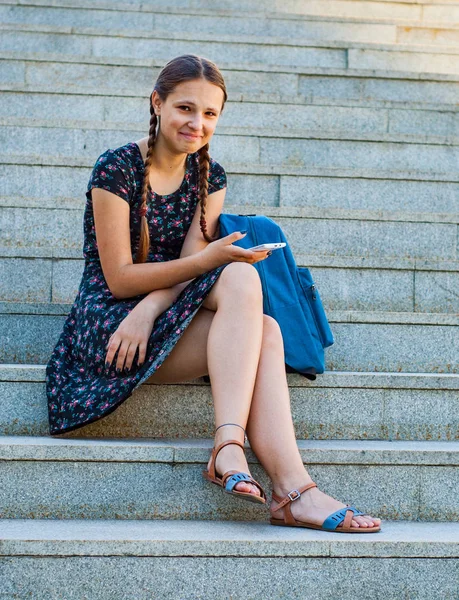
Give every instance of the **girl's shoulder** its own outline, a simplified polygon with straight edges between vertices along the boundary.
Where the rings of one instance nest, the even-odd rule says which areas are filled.
[[[139,148],[134,142],[129,142],[121,146],[114,148],[110,148],[106,150],[101,154],[99,156],[96,161],[95,166],[101,164],[105,165],[109,164],[123,168],[129,167],[130,168],[139,169],[139,167],[143,166],[143,162]]]
[[[95,163],[88,184],[86,195],[90,200],[91,194],[91,189],[95,187],[107,190],[121,197],[129,202],[137,186],[137,180],[142,170],[143,162],[138,148],[135,143],[131,142],[115,148],[110,148],[101,153]]]

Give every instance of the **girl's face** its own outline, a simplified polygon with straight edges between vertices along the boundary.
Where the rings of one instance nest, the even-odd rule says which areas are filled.
[[[223,89],[203,79],[198,79],[180,83],[164,102],[160,98],[155,89],[152,96],[152,101],[156,114],[160,116],[160,136],[163,136],[166,144],[173,151],[186,154],[193,153],[209,142],[212,137],[220,115],[224,97]]]

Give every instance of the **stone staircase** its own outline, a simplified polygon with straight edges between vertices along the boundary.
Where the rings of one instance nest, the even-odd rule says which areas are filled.
[[[265,0],[157,0],[90,0],[0,0],[0,413],[0,597],[7,599],[253,599],[308,598],[319,600],[459,598],[459,333],[459,0]],[[212,445],[213,409],[210,387],[200,379],[179,385],[142,385],[123,405],[102,420],[59,437],[49,437],[44,369],[75,297],[83,269],[82,257],[84,194],[92,166],[100,153],[146,135],[149,113],[147,99],[159,71],[170,58],[189,51],[213,59],[222,70],[230,96],[211,143],[211,155],[226,168],[229,184],[225,212],[265,213],[281,224],[299,264],[311,268],[336,341],[326,352],[326,372],[312,382],[294,373],[288,376],[298,446],[312,476],[323,490],[384,520],[381,534],[347,535],[269,526],[267,510],[229,497],[201,478]],[[253,476],[270,490],[266,474],[249,448],[247,454]]]

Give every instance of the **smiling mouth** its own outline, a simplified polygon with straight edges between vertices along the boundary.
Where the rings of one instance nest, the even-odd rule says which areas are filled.
[[[196,136],[191,134],[187,134],[182,132],[179,133],[188,139],[191,140],[199,139],[200,136]]]

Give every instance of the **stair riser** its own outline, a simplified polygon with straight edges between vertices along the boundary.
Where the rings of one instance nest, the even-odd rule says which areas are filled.
[[[341,21],[334,22],[310,20],[294,20],[281,14],[271,20],[253,18],[249,19],[238,14],[217,16],[193,14],[193,24],[199,32],[218,35],[226,35],[230,32],[235,32],[239,35],[261,36],[265,38],[269,36],[287,39],[329,40],[334,41],[339,40],[376,43],[436,44],[459,45],[459,31],[455,29],[448,29],[446,23],[443,30],[428,25],[409,27],[397,26],[397,24],[365,23]],[[176,15],[154,12],[129,12],[67,8],[6,6],[0,8],[0,22],[7,24],[47,25],[55,26],[57,22],[61,26],[80,27],[100,27],[105,30],[116,29],[143,31],[174,32],[184,32],[189,30],[189,15],[183,14]]]
[[[269,36],[287,39],[329,40],[334,41],[338,40],[375,43],[434,44],[459,45],[459,30],[447,29],[447,23],[444,29],[436,28],[428,25],[409,27],[398,26],[394,24],[366,23],[339,21],[335,22],[299,20],[288,19],[280,15],[275,19],[249,19],[237,14],[233,16],[214,16],[193,14],[194,25],[199,32],[218,35],[226,35],[231,31],[241,35],[259,36],[265,38]],[[189,15],[183,14],[174,15],[154,12],[129,12],[98,10],[99,11],[70,8],[28,7],[0,7],[0,22],[7,24],[27,24],[55,26],[58,22],[60,26],[81,27],[100,27],[105,30],[116,29],[129,29],[148,32],[155,31],[184,32],[189,30]]]
[[[301,176],[231,173],[231,164],[224,163],[229,183],[225,200],[225,210],[231,213],[231,204],[259,206],[258,213],[263,213],[263,206],[283,206],[380,210],[389,211],[416,211],[430,213],[458,213],[459,184],[439,181],[415,181],[379,179],[365,179],[352,176],[346,177],[335,176],[329,177],[318,175],[313,177]],[[0,177],[2,181],[3,194],[14,197],[21,196],[25,197],[52,198],[56,205],[64,205],[60,198],[76,198],[84,211],[85,193],[91,172],[91,167],[81,167],[41,166],[0,164]],[[98,151],[90,159],[95,162],[99,154]]]
[[[351,269],[314,267],[310,269],[326,310],[357,310],[403,312],[459,313],[459,273],[451,272],[417,271],[381,269]],[[42,302],[73,303],[76,297],[84,268],[84,260],[62,260],[42,259],[0,258],[0,301],[19,302]]]
[[[421,136],[420,143],[425,136],[449,136],[459,127],[459,113],[415,110],[402,110],[393,108],[338,107],[333,105],[325,106],[306,106],[299,104],[291,104],[280,107],[272,103],[227,102],[216,127],[229,127],[259,129],[261,137],[266,130],[282,132],[282,135],[303,133],[306,138],[311,131],[328,131],[349,134],[408,134],[414,136]],[[64,119],[118,123],[125,128],[136,122],[143,126],[148,123],[150,117],[148,100],[144,98],[134,98],[45,94],[41,93],[13,93],[3,92],[0,116],[8,118],[25,119],[33,115],[33,119],[49,119],[51,114],[53,120]]]
[[[459,439],[459,395],[457,390],[330,388],[316,388],[312,383],[303,387],[290,387],[291,406],[296,435],[298,439],[421,440],[453,441]],[[64,435],[70,438],[211,438],[214,430],[213,404],[210,386],[191,385],[142,385],[134,391],[133,395],[108,416]],[[41,382],[0,382],[0,435],[49,436],[49,427],[45,384]]]
[[[282,103],[291,101],[312,103],[343,102],[394,103],[406,108],[413,104],[431,103],[433,110],[441,102],[442,106],[449,104],[455,110],[458,94],[458,82],[427,80],[391,79],[378,77],[369,72],[363,77],[354,77],[345,73],[339,76],[327,72],[323,74],[303,74],[229,70],[222,68],[230,101],[259,97],[265,101],[271,99],[277,102],[282,98]],[[120,94],[147,98],[161,69],[154,66],[131,65],[127,66],[46,61],[20,60],[18,52],[18,60],[3,60],[0,64],[0,80],[5,84],[40,86],[49,86],[64,93],[71,90],[83,95],[111,93],[115,98]]]
[[[139,600],[161,599],[166,600],[195,600],[198,592],[200,600],[213,600],[221,598],[261,600],[272,599],[297,598],[308,589],[308,596],[317,600],[328,600],[335,597],[338,589],[340,600],[380,600],[384,598],[399,598],[408,588],[411,599],[430,600],[435,597],[453,599],[456,593],[457,561],[431,558],[341,558],[289,557],[283,558],[243,557],[119,556],[75,556],[65,557],[55,556],[39,557],[7,557],[0,561],[0,566],[5,576],[5,592],[8,598],[32,597],[36,600],[65,599],[69,589],[75,598],[88,598],[100,600],[125,600],[127,589],[132,598]],[[292,578],[292,564],[296,570]]]
[[[216,133],[210,142],[211,156],[224,165],[236,161],[240,164],[261,165],[272,168],[279,166],[291,168],[377,169],[386,170],[418,170],[434,174],[456,172],[459,159],[459,146],[449,146],[381,141],[276,138],[236,135],[220,135]],[[108,148],[116,148],[130,141],[135,141],[144,137],[146,133],[139,125],[139,130],[98,130],[63,128],[13,127],[1,126],[0,131],[0,140],[4,154],[62,157],[81,156],[92,162]]]
[[[444,21],[448,24],[459,22],[459,8],[449,3],[439,4],[434,0],[430,3],[420,4],[408,2],[381,2],[357,0],[344,2],[340,0],[286,0],[281,3],[276,0],[268,0],[263,3],[263,12],[275,12],[279,13],[346,17],[403,19],[419,21]],[[197,11],[202,10],[209,12],[216,10],[229,11],[227,0],[171,0],[166,2],[147,3],[157,10],[161,9],[164,13],[171,9],[177,10],[181,9]],[[231,5],[231,12],[252,14],[260,12],[260,3],[256,0],[232,0]],[[146,4],[141,0],[129,0],[129,5],[133,6]]]
[[[273,220],[280,225],[286,236],[293,253],[331,256],[367,257],[371,258],[386,257],[411,258],[445,260],[456,260],[458,255],[457,243],[458,225],[454,223],[437,223],[331,219],[316,219],[281,217],[274,217]],[[66,249],[79,249],[83,247],[83,211],[70,210],[10,208],[0,208],[0,226],[5,231],[3,245],[7,247],[30,248],[32,255],[34,247],[58,247]],[[76,232],[75,227],[76,222],[81,225]]]
[[[344,40],[366,42],[393,43],[397,41],[397,26],[393,24],[338,22],[323,22],[302,20],[282,19],[281,15],[276,19],[267,20],[253,18],[249,19],[242,15],[227,16],[193,15],[193,27],[201,33],[220,35],[227,35],[232,32],[242,35],[269,37],[328,40]],[[122,30],[130,29],[135,31],[182,32],[190,31],[190,16],[186,14],[175,15],[151,12],[129,12],[100,10],[96,11],[87,9],[39,7],[6,7],[0,7],[0,22],[7,24],[16,24],[60,26],[100,28],[104,31],[113,29]],[[438,42],[455,40],[454,34],[439,31]]]
[[[339,1],[307,0],[290,0],[280,3],[275,0],[268,0],[263,3],[263,12],[293,14],[312,15],[336,17],[370,18],[379,19],[398,19],[429,22],[427,21],[443,22],[450,24],[459,23],[459,8],[452,3],[438,3],[434,0],[430,3],[388,2]],[[158,11],[166,12],[171,9],[175,10],[191,10],[199,13],[200,10],[210,13],[216,10],[229,11],[229,6],[225,0],[173,0],[173,1],[150,4],[152,8]],[[232,0],[231,9],[236,15],[246,13],[250,15],[260,13],[260,4],[255,0]],[[145,3],[138,0],[129,0],[129,5],[134,8],[137,4],[145,7]],[[154,10],[143,15],[147,21],[151,13],[155,14]]]
[[[139,519],[172,519],[247,520],[266,521],[269,515],[267,509],[229,496],[216,486],[203,480],[202,472],[211,453],[206,451],[204,460],[195,463],[83,462],[76,460],[69,462],[49,461],[5,460],[0,463],[0,484],[3,492],[0,507],[0,518]],[[446,466],[318,464],[308,464],[308,471],[321,488],[334,497],[361,507],[369,514],[392,520],[453,521],[459,519],[459,502],[457,496],[459,473],[456,466]],[[270,493],[270,482],[259,465],[250,465],[251,475]]]
[[[275,46],[242,42],[229,42],[221,45],[215,42],[173,39],[140,39],[135,37],[97,36],[81,34],[36,32],[5,30],[0,40],[0,51],[36,53],[38,47],[43,54],[60,54],[71,57],[78,56],[142,59],[170,60],[170,56],[176,56],[186,53],[192,53],[210,58],[219,64],[234,62],[250,64],[267,64],[290,68],[294,65],[298,67],[315,67],[363,69],[374,69],[391,71],[430,72],[441,74],[459,74],[459,66],[456,54],[438,52],[434,53],[397,50],[357,48],[325,48],[294,46]]]
[[[335,338],[335,344],[326,349],[326,369],[344,371],[381,371],[400,372],[459,373],[459,339],[456,332],[457,327],[444,325],[415,325],[330,322],[331,328]],[[31,315],[1,314],[0,319],[0,338],[3,342],[0,351],[0,362],[9,363],[21,363],[46,364],[61,333],[66,317],[53,315]]]

